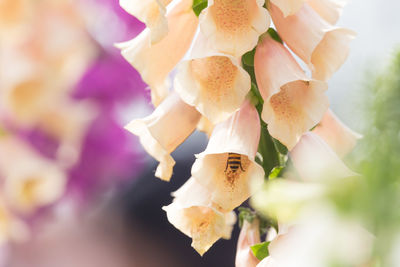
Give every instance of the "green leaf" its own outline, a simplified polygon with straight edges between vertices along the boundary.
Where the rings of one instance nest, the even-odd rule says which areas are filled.
[[[283,42],[281,38],[278,33],[277,33],[275,29],[271,28],[269,28],[267,32],[268,32],[268,33],[272,38],[273,39],[278,42],[282,44],[283,44]]]
[[[253,67],[254,65],[254,59],[256,48],[254,48],[254,49],[246,53],[242,56],[242,61],[244,65],[245,63],[245,65]]]
[[[251,246],[251,249],[255,257],[260,261],[269,256],[269,252],[268,247],[270,243],[271,242],[264,242],[262,243],[261,243]]]
[[[238,208],[239,214],[239,225],[240,229],[242,227],[245,220],[249,222],[250,223],[254,222],[253,221],[256,217],[257,216],[255,212],[248,208],[240,207]]]
[[[195,16],[199,16],[202,10],[206,8],[208,4],[208,0],[193,0],[192,8],[194,12],[197,15]]]
[[[277,178],[280,174],[284,167],[282,166],[277,166],[279,167],[274,167],[270,173],[269,175],[269,179],[271,180]]]

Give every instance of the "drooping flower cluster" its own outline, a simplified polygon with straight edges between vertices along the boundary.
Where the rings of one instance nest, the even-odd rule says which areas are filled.
[[[199,1],[186,0],[164,1],[146,1],[120,0],[121,6],[146,24],[147,28],[134,39],[118,45],[123,55],[138,71],[151,90],[152,101],[156,108],[147,118],[134,120],[125,127],[138,137],[147,152],[160,162],[154,175],[167,181],[171,178],[175,162],[170,155],[196,128],[205,131],[209,136],[209,142],[205,151],[197,155],[192,168],[191,177],[183,187],[173,194],[174,202],[165,208],[169,221],[193,240],[192,246],[202,255],[219,237],[227,238],[233,222],[231,212],[249,198],[258,188],[272,169],[286,163],[288,149],[294,162],[297,157],[294,148],[316,137],[329,154],[340,162],[332,148],[340,155],[349,151],[355,145],[356,135],[340,123],[328,109],[329,103],[325,93],[328,79],[343,63],[348,53],[350,41],[354,35],[350,30],[334,27],[343,6],[334,0],[219,0]],[[309,76],[300,66],[292,52],[302,60],[311,72]],[[270,168],[265,167],[275,163],[267,161],[279,154],[278,163]],[[284,144],[287,153],[280,153],[276,147]],[[276,30],[269,28],[272,19]],[[315,133],[307,133],[316,125]]]

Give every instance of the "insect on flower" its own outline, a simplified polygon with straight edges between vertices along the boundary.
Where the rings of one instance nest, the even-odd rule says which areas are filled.
[[[230,171],[234,173],[240,168],[244,173],[245,171],[242,166],[241,161],[241,155],[236,153],[228,153],[228,157],[226,165],[225,174],[228,170],[228,166],[230,170]]]

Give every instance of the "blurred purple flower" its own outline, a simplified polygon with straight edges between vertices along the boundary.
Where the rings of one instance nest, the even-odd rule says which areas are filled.
[[[125,104],[138,94],[143,94],[143,90],[146,86],[137,71],[118,54],[110,53],[104,51],[90,66],[78,84],[72,96],[77,99],[85,99],[89,98],[94,100],[105,108],[111,108],[116,104]]]

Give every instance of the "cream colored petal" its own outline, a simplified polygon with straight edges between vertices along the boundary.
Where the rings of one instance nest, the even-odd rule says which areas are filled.
[[[125,128],[139,137],[141,143],[146,151],[160,163],[157,168],[155,176],[167,181],[171,178],[173,166],[176,163],[170,155],[195,129],[197,124],[201,117],[197,110],[183,102],[176,93],[173,93],[160,104],[152,114],[142,119],[136,119],[129,123]]]
[[[333,25],[337,22],[347,1],[345,0],[306,0],[309,5],[325,20],[329,23]]]
[[[330,147],[317,135],[311,132],[307,132],[302,137],[298,144],[290,151],[290,157],[297,172],[304,181],[325,181],[331,179],[335,179],[356,176],[357,174],[353,172],[344,164]]]
[[[247,100],[240,110],[235,113],[231,118],[224,122],[216,125],[205,151],[195,157],[197,158],[192,168],[192,176],[201,184],[207,188],[211,193],[211,200],[225,211],[229,211],[240,205],[243,202],[253,193],[253,189],[262,183],[264,176],[264,171],[258,164],[253,161],[258,148],[260,129],[260,124],[257,111]]]
[[[284,16],[285,17],[293,15],[298,12],[303,5],[306,0],[270,0],[270,2],[277,6],[280,9]]]
[[[52,162],[43,158],[29,147],[17,139],[10,137],[4,137],[0,139],[0,174],[4,177],[3,194],[6,201],[15,209],[19,212],[25,213],[29,213],[42,206],[50,204],[58,199],[63,193],[66,180],[64,172]]]
[[[283,266],[279,266],[277,262],[270,256],[269,256],[265,258],[255,267],[281,267]]]
[[[236,253],[235,263],[235,267],[256,267],[260,261],[255,257],[250,247],[256,244],[261,243],[260,237],[259,220],[255,219],[250,223],[245,219],[239,236]]]
[[[210,137],[212,133],[214,128],[214,124],[211,123],[206,117],[202,116],[197,126],[197,128],[198,130],[203,132],[206,133],[207,136]]]
[[[192,238],[192,245],[200,255],[203,255],[218,239],[223,238],[229,239],[232,231],[233,226],[236,220],[235,214],[233,212],[223,213],[214,208],[210,202],[210,194],[208,190],[192,178],[191,177],[186,184],[175,193],[175,198],[172,204],[171,204],[162,208],[167,212],[168,221],[178,229],[188,236]]]
[[[348,54],[350,41],[354,38],[354,33],[346,29],[333,27],[319,16],[308,4],[304,4],[302,8],[294,15],[285,18],[280,10],[275,5],[271,4],[270,9],[271,15],[275,25],[281,37],[291,50],[299,56],[309,67],[312,70],[313,78],[320,80],[328,80],[339,68],[344,62]]]
[[[251,87],[251,80],[249,74],[240,67],[237,61],[232,57],[219,54],[214,55],[201,58],[196,58],[184,61],[179,64],[177,74],[175,78],[174,87],[177,93],[181,96],[182,100],[191,105],[196,107],[199,112],[214,124],[218,123],[227,119],[241,106],[245,98]]]
[[[328,110],[321,121],[317,126],[312,132],[316,134],[324,140],[341,158],[353,150],[356,145],[358,139],[362,138],[361,135],[353,131],[341,122],[335,115],[331,110]]]
[[[197,28],[198,20],[191,7],[193,1],[187,0],[183,0],[175,6],[171,10],[167,15],[168,24],[170,29],[167,35],[158,43],[150,45],[150,32],[147,28],[133,40],[117,45],[122,50],[121,52],[127,61],[135,67],[140,74],[143,80],[148,84],[151,89],[152,102],[156,107],[168,94],[168,76],[175,67],[177,63],[181,60],[189,48]]]
[[[324,93],[327,88],[326,82],[308,79],[303,71],[288,50],[281,44],[274,40],[269,36],[265,36],[262,41],[257,47],[254,60],[255,68],[255,73],[260,92],[265,102],[263,107],[262,118],[268,125],[268,129],[271,135],[290,149],[297,143],[303,133],[309,130],[319,122],[329,106],[328,100]]]
[[[219,52],[230,54],[235,57],[239,57],[256,46],[259,36],[263,33],[267,31],[270,23],[270,17],[267,10],[262,7],[265,1],[251,0],[209,0],[207,9],[204,9],[200,15],[200,26],[201,30]]]
[[[354,39],[355,35],[353,31],[343,28],[336,28],[326,33],[323,39],[318,45],[313,52],[311,59],[311,63],[314,69],[312,74],[313,78],[320,80],[326,80],[330,78],[340,67],[344,63],[348,56],[350,47],[350,41]]]
[[[151,32],[151,42],[155,43],[159,41],[168,34],[168,23],[166,17],[166,7],[172,0],[166,0],[162,1],[156,0],[119,0],[121,7],[141,21],[144,22]]]

